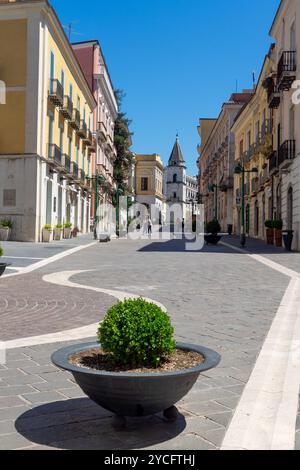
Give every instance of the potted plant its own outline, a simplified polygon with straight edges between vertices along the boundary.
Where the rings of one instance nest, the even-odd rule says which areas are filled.
[[[66,239],[70,239],[71,237],[72,228],[72,224],[68,222],[69,223],[65,223],[63,229],[63,238]]]
[[[8,241],[10,238],[11,233],[14,223],[13,225],[13,221],[6,219],[0,221],[0,241]]]
[[[160,307],[141,299],[128,299],[117,304],[108,310],[104,321],[100,323],[98,333],[98,342],[73,345],[58,351],[52,356],[52,362],[57,366],[72,373],[77,383],[88,397],[98,404],[116,415],[115,424],[121,426],[126,424],[125,417],[141,417],[163,412],[166,419],[172,421],[177,419],[177,411],[174,405],[190,391],[201,373],[217,366],[221,357],[215,352],[199,346],[175,343],[174,332],[169,316]]]
[[[11,265],[6,263],[1,263],[0,261],[0,277],[2,276],[5,271],[5,269],[9,266]],[[0,245],[0,258],[2,257],[4,252],[2,247]]]
[[[71,235],[73,238],[77,238],[78,234],[79,232],[80,234],[80,231],[78,227],[76,227],[71,231]]]
[[[279,219],[280,220],[274,220],[273,223],[274,230],[275,246],[278,247],[282,247],[282,237],[283,221]]]
[[[63,225],[61,224],[57,224],[55,228],[54,229],[54,240],[56,241],[60,241],[62,237],[63,227]]]
[[[270,245],[274,245],[274,227],[273,220],[266,220],[265,222],[266,232],[267,244]]]
[[[219,234],[221,230],[221,227],[218,221],[219,220],[214,219],[206,224],[206,233],[205,237],[204,237],[207,244],[217,245],[221,239],[223,237]]]
[[[42,232],[43,242],[48,243],[50,242],[51,238],[53,232],[52,227],[50,224],[46,224],[43,228]]]

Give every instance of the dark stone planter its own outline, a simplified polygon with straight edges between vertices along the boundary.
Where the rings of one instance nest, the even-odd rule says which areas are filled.
[[[216,245],[221,241],[222,237],[222,236],[210,234],[211,235],[206,235],[204,236],[206,244]]]
[[[283,239],[286,250],[290,252],[292,251],[292,246],[294,234],[294,231],[290,230],[291,231],[284,231],[283,234]]]
[[[4,263],[0,263],[0,277],[3,275],[7,267],[11,265]]]
[[[114,373],[80,368],[69,363],[69,357],[79,352],[99,347],[99,343],[87,343],[74,345],[60,350],[52,355],[52,362],[57,366],[72,373],[76,382],[86,395],[97,404],[121,417],[139,417],[153,415],[160,412],[165,411],[165,417],[171,420],[176,419],[176,409],[173,405],[180,401],[192,388],[201,373],[217,366],[222,358],[217,353],[204,347],[182,344],[176,345],[181,349],[198,352],[204,356],[205,360],[202,364],[195,368],[176,372],[152,374]]]

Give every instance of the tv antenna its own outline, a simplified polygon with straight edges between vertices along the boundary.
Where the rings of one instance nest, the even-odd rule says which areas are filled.
[[[67,24],[68,25],[63,25],[63,26],[66,31],[68,36],[69,42],[71,42],[72,35],[83,36],[83,34],[78,32],[73,29],[73,25],[77,23],[79,23],[79,21],[73,21]]]

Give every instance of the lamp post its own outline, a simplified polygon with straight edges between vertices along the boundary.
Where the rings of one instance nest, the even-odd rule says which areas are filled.
[[[255,167],[250,170],[246,170],[244,166],[240,164],[235,168],[234,174],[242,176],[241,177],[242,194],[241,196],[242,200],[242,204],[241,225],[241,235],[240,242],[242,247],[245,247],[246,243],[246,239],[245,220],[245,174],[248,173],[258,173],[258,169]]]
[[[99,205],[99,187],[100,185],[105,183],[105,177],[102,175],[96,175],[93,177],[87,177],[86,179],[89,181],[95,181],[95,204],[94,223],[94,230],[95,238],[97,238],[96,232],[96,228],[99,221],[98,213]]]
[[[116,191],[116,216],[117,220],[116,222],[117,228],[117,235],[118,237],[120,232],[119,227],[119,216],[120,210],[119,203],[119,199],[121,195],[124,195],[124,191],[120,188],[118,187]]]

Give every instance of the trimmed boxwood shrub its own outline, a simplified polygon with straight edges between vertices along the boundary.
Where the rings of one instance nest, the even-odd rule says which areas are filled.
[[[279,219],[278,220],[274,220],[273,223],[273,225],[274,229],[281,230],[283,229],[283,221]]]
[[[206,233],[209,234],[217,235],[221,231],[221,227],[218,221],[219,220],[214,219],[206,224]]]
[[[176,344],[174,338],[174,331],[169,316],[159,307],[140,298],[141,299],[131,299],[120,302],[108,310],[104,321],[100,323],[98,333],[98,339],[104,352],[112,354],[116,363],[120,365],[124,365],[129,368],[136,367],[157,367],[161,364],[162,360],[175,352],[176,348]]]
[[[4,251],[2,247],[0,245],[0,257],[3,256]]]
[[[266,220],[265,223],[265,227],[271,229],[275,228],[274,227],[274,223],[273,220]]]

